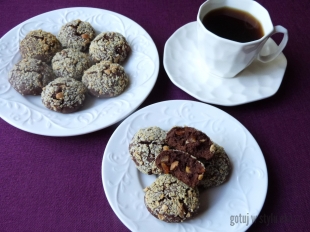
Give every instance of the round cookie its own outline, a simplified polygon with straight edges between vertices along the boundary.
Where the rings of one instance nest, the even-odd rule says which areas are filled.
[[[9,74],[9,82],[16,91],[23,95],[40,95],[42,91],[43,87],[56,78],[50,66],[40,60],[29,58],[28,59],[24,59],[15,64]]]
[[[79,51],[79,50],[68,48],[70,49],[65,49],[59,52],[53,57],[52,62],[52,67],[54,72],[57,77],[69,77],[73,78],[77,80],[81,80],[82,77],[85,70],[86,70],[91,66],[90,63],[88,56],[84,53]]]
[[[60,30],[58,36],[58,38],[61,43],[63,47],[76,49],[80,51],[85,51],[88,49],[91,42],[95,37],[95,31],[91,25],[90,23],[79,20],[81,19],[76,19],[63,25]]]
[[[194,128],[190,127],[174,127],[169,131],[168,131],[166,139],[167,145],[172,149],[174,149],[186,152],[194,156],[198,159],[202,159],[206,160],[210,159],[213,155],[210,151],[210,146],[213,144],[209,137],[204,133]]]
[[[66,78],[60,77],[49,83],[46,87],[44,87],[41,95],[42,103],[48,108],[54,111],[64,113],[70,113],[74,112],[78,110],[82,107],[86,97],[85,95],[87,90],[83,83],[72,78]]]
[[[123,35],[119,33],[115,32],[103,32],[98,35],[95,38],[91,43],[89,48],[89,52],[90,56],[94,63],[95,62],[99,62],[103,60],[106,60],[115,63],[121,63],[126,59],[129,54],[131,50],[131,49],[128,43]]]
[[[52,34],[48,32],[46,32],[42,30],[33,30],[35,31],[30,31],[26,36],[20,43],[20,47],[19,48],[23,59],[28,58],[32,58],[36,59],[41,60],[49,64],[55,54],[62,49],[61,45],[57,38]]]
[[[168,222],[182,222],[192,217],[197,211],[199,207],[199,192],[197,188],[192,188],[180,181],[172,175],[168,174],[164,174],[159,176],[150,186],[144,189],[145,193],[144,201],[147,208],[150,213],[157,218],[163,221]]]
[[[155,161],[156,165],[163,173],[167,174],[171,174],[186,184],[191,187],[196,187],[203,178],[205,172],[205,168],[203,164],[194,157],[187,153],[181,151],[175,150],[164,150],[156,157]]]
[[[163,149],[166,133],[165,131],[158,127],[148,127],[139,130],[133,137],[129,145],[129,151],[132,159],[136,165],[137,169],[143,173],[151,175],[152,174],[158,174],[162,172],[156,167],[155,163],[155,159],[160,153]]]
[[[212,158],[204,162],[205,168],[206,169],[204,178],[203,178],[199,184],[200,187],[207,188],[214,187],[220,185],[225,182],[228,178],[231,171],[231,164],[229,158],[226,153],[223,147],[220,146],[214,143],[211,147],[210,149],[213,154],[214,154]]]
[[[101,98],[107,98],[114,97],[120,94],[124,91],[128,84],[129,80],[122,66],[118,64],[107,61],[102,61],[94,65],[85,71],[83,76],[82,81],[88,89],[90,94],[96,97]]]

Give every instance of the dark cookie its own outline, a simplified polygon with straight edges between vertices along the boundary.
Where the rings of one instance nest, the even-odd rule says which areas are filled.
[[[91,42],[89,50],[90,56],[94,63],[95,62],[99,62],[103,60],[105,60],[109,61],[113,63],[120,63],[124,61],[130,53],[131,49],[129,45],[124,36],[119,33],[115,32],[104,32],[98,35],[97,35],[95,39]]]
[[[73,78],[80,81],[83,75],[84,71],[90,67],[90,62],[87,55],[86,54],[75,49],[65,49],[55,54],[52,60],[52,66],[53,70],[57,77],[69,77]]]
[[[46,87],[44,87],[42,92],[41,97],[43,104],[48,108],[54,111],[64,113],[71,113],[80,109],[83,105],[85,99],[85,95],[87,90],[83,83],[72,78],[64,78],[60,77],[49,83]]]
[[[93,28],[90,24],[90,23],[82,21],[78,19],[70,22],[62,26],[59,32],[58,37],[63,47],[76,49],[80,51],[85,51],[88,49],[91,42],[95,37],[95,32]]]
[[[194,128],[190,127],[173,127],[167,134],[166,141],[168,146],[172,149],[174,149],[186,152],[194,156],[198,159],[203,159],[207,160],[211,158],[213,154],[210,151],[210,146],[213,144],[209,137],[204,133]]]
[[[156,165],[163,173],[167,174],[171,174],[183,182],[191,187],[195,187],[203,178],[205,170],[204,165],[193,156],[187,153],[181,151],[175,150],[167,150],[162,152],[156,157],[155,161]]]
[[[23,58],[23,59],[28,58],[32,58],[44,61],[44,62],[49,63],[52,59],[54,55],[62,49],[61,45],[57,38],[52,34],[48,32],[46,32],[42,30],[33,30],[35,31],[30,31],[26,36],[20,43],[20,51]]]
[[[214,187],[220,185],[225,182],[228,178],[231,171],[231,164],[229,159],[223,147],[220,146],[216,144],[213,144],[210,149],[213,154],[214,154],[212,158],[204,162],[205,168],[206,169],[204,178],[203,178],[199,184],[201,187],[206,188]]]
[[[187,185],[181,181],[171,175],[164,174],[159,176],[155,181],[155,182],[148,187],[144,189],[145,193],[144,201],[147,208],[150,213],[157,218],[163,221],[168,222],[182,222],[192,217],[197,211],[199,207],[199,192],[197,188],[192,188]]]
[[[19,62],[15,64],[9,74],[9,81],[13,88],[17,91],[23,95],[40,95],[42,91],[43,87],[56,78],[50,66],[39,60],[30,58],[28,59],[24,59]]]
[[[158,127],[147,127],[149,128],[140,129],[133,137],[129,146],[129,151],[132,159],[135,163],[138,170],[146,174],[158,174],[162,172],[156,167],[155,163],[155,159],[163,149],[165,137],[166,137],[166,132]]]
[[[88,89],[91,95],[100,98],[107,98],[116,96],[120,94],[124,91],[128,84],[129,80],[122,66],[118,64],[107,61],[103,61],[94,65],[84,72],[82,79],[82,81]]]

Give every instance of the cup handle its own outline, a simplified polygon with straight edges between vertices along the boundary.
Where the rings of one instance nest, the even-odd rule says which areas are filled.
[[[275,59],[282,51],[286,45],[288,41],[288,33],[287,29],[279,25],[278,25],[274,27],[274,31],[272,33],[269,37],[273,35],[274,34],[279,33],[283,33],[284,35],[282,40],[278,47],[278,49],[273,53],[265,56],[258,54],[258,60],[264,63],[270,62],[271,61]]]

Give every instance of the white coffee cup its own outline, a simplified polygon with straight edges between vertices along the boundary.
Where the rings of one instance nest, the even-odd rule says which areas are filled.
[[[256,58],[262,62],[269,62],[275,59],[282,51],[286,45],[288,40],[288,32],[283,26],[273,26],[271,19],[267,10],[255,1],[249,0],[208,0],[200,6],[197,17],[197,29],[199,50],[201,54],[201,58],[209,69],[209,72],[219,77],[230,78],[234,77],[252,63]],[[221,8],[222,7],[228,7],[233,8],[247,12],[253,16],[261,23],[264,33],[264,35],[260,39],[249,42],[242,43],[220,37],[209,31],[205,27],[202,22],[205,15],[215,9]],[[267,55],[260,54],[261,49],[267,40],[275,33],[282,33],[284,34],[283,38],[276,51]]]

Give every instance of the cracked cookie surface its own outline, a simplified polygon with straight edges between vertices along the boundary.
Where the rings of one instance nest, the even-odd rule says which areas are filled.
[[[70,22],[69,22],[62,26],[58,34],[58,38],[64,48],[71,48],[76,49],[80,51],[87,51],[91,42],[95,37],[95,31],[91,25],[90,23],[79,20],[81,19],[77,19]]]
[[[131,50],[131,49],[128,43],[123,35],[117,32],[103,32],[98,35],[95,38],[91,43],[89,49],[89,53],[91,58],[93,62],[97,63],[103,60],[109,61],[113,63],[121,63],[126,59],[129,54]]]
[[[150,186],[144,189],[145,194],[144,201],[147,208],[150,213],[155,217],[163,221],[168,222],[182,222],[190,218],[195,215],[199,207],[199,192],[197,188],[190,187],[170,174],[160,175]]]
[[[88,89],[90,94],[96,97],[101,98],[107,98],[114,97],[124,92],[129,83],[129,80],[126,74],[124,69],[121,65],[107,61],[102,61],[94,65],[89,68],[90,69],[85,70],[82,79],[82,81]]]
[[[21,40],[19,48],[23,59],[28,58],[32,58],[36,59],[41,60],[49,64],[55,54],[62,49],[62,47],[58,39],[52,34],[48,32],[41,30],[34,30],[29,32],[23,40]]]
[[[9,74],[9,81],[13,88],[18,92],[23,95],[40,95],[42,91],[43,87],[56,78],[50,66],[40,60],[29,58],[22,60],[15,64]]]
[[[49,83],[46,87],[44,87],[41,95],[42,103],[48,108],[54,111],[64,113],[70,113],[74,112],[78,110],[82,107],[86,97],[85,95],[87,90],[83,83],[72,78],[66,78],[60,77]]]
[[[81,80],[82,77],[85,70],[87,70],[90,66],[90,62],[87,54],[84,53],[76,49],[72,49],[70,48],[68,49],[64,49],[61,51],[56,53],[52,60],[52,67],[54,72],[57,77],[69,77],[73,78],[77,80]]]
[[[161,170],[157,168],[155,163],[155,159],[160,153],[162,151],[165,144],[166,131],[165,131],[158,127],[148,127],[139,130],[133,137],[129,145],[129,150],[131,157],[139,171],[146,174],[157,174],[161,173]]]

